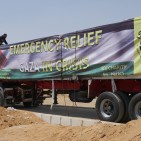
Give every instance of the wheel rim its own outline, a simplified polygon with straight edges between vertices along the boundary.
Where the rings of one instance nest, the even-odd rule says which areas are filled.
[[[137,104],[135,106],[135,115],[137,118],[141,118],[141,101],[137,102]]]
[[[102,115],[103,116],[108,118],[112,116],[114,111],[114,106],[111,100],[107,99],[105,99],[101,102],[100,106],[100,110]]]

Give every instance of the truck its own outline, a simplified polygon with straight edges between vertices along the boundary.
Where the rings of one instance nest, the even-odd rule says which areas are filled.
[[[115,122],[125,122],[128,120],[133,120],[141,117],[141,17],[135,17],[135,18],[115,23],[95,27],[69,33],[41,38],[17,43],[1,46],[0,51],[0,105],[4,106],[17,104],[22,102],[26,107],[31,106],[37,106],[43,103],[45,93],[50,95],[56,97],[58,93],[68,93],[71,101],[76,102],[82,102],[86,103],[90,102],[96,97],[96,104],[95,106],[97,114],[100,120]]]

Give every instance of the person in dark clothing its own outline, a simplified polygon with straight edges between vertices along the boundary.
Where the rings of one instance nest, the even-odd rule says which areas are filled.
[[[6,40],[7,34],[2,34],[4,35],[0,36],[0,45],[3,45],[3,43],[8,44]]]

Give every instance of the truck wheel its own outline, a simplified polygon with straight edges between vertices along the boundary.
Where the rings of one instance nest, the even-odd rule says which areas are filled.
[[[134,95],[131,100],[129,104],[129,108],[128,109],[130,118],[132,119],[130,120],[134,120],[140,118],[141,118],[141,93],[137,93],[139,94]]]
[[[123,116],[124,112],[124,110],[123,106],[124,106],[123,102],[119,96],[120,95],[115,94],[111,92],[104,92],[97,98],[96,105],[96,109],[98,116],[100,119],[101,120],[113,122],[119,122]]]
[[[126,122],[130,120],[128,110],[128,108],[130,100],[128,96],[126,96],[128,95],[122,92],[116,92],[116,94],[118,94],[121,98],[123,102],[124,106],[124,113],[122,118],[120,122]]]
[[[4,88],[0,87],[0,106],[4,106],[4,94],[3,89]]]

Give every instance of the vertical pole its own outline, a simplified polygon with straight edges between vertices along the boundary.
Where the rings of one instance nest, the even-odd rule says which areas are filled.
[[[50,109],[52,110],[54,103],[55,92],[54,85],[54,80],[52,80],[52,97],[51,102],[52,100]]]
[[[88,80],[88,97],[89,99],[90,90],[90,86],[92,82],[92,80]]]
[[[114,79],[111,79],[111,83],[112,89],[113,92],[117,91],[117,89]]]

